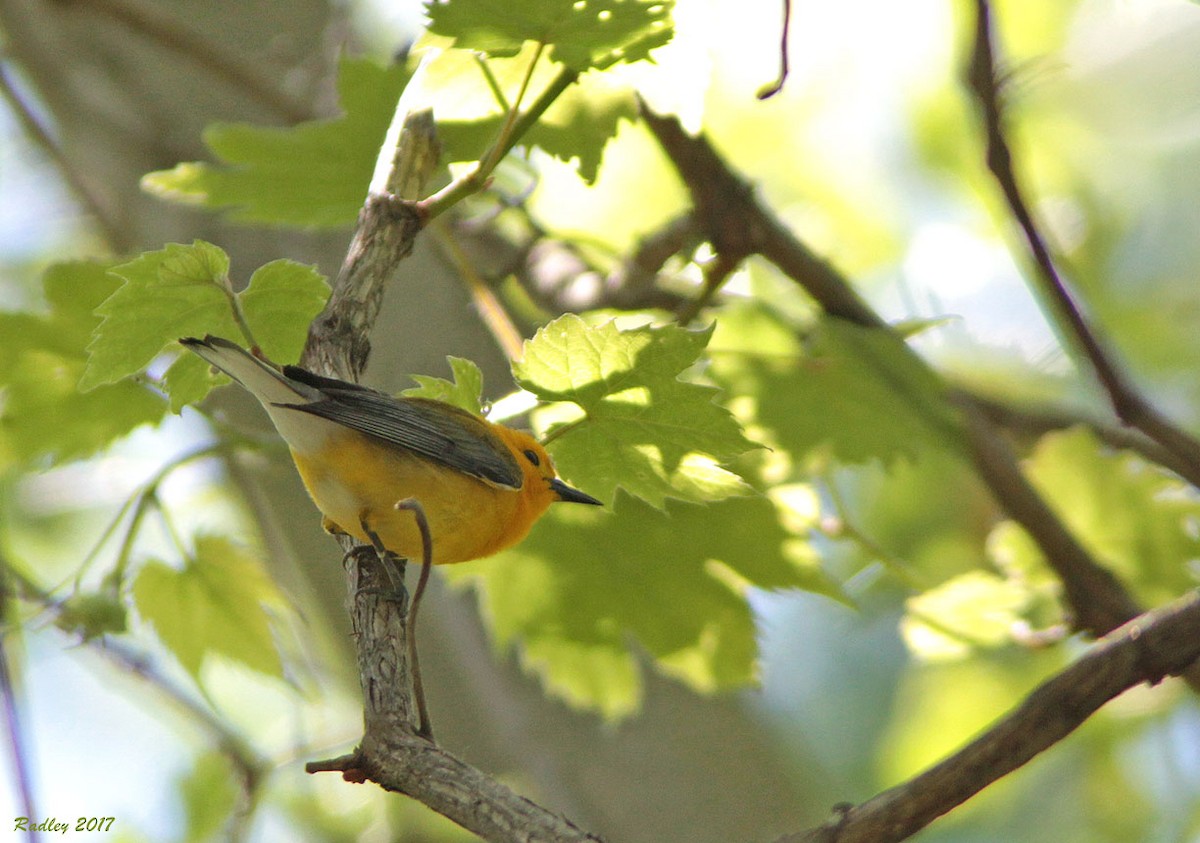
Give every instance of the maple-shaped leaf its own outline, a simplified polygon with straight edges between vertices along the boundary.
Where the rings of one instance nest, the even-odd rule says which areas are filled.
[[[452,38],[456,47],[476,50],[496,56],[515,55],[528,40],[551,46],[551,58],[577,71],[606,67],[621,61],[632,62],[649,58],[650,51],[667,43],[673,35],[671,16],[674,0],[523,0],[519,4],[503,0],[433,0],[426,7],[431,32]]]
[[[924,448],[954,450],[961,445],[961,423],[946,397],[945,385],[928,365],[919,360],[891,330],[861,327],[832,317],[822,320],[813,333],[807,352],[792,359],[764,360],[754,364],[761,379],[758,389],[759,420],[773,430],[779,443],[801,455],[821,445],[828,445],[837,459],[847,462],[863,462],[876,459],[888,462],[900,456],[913,457]]]
[[[707,501],[748,491],[741,478],[718,465],[758,446],[746,438],[734,416],[716,402],[717,389],[680,377],[699,360],[711,336],[711,330],[692,331],[672,326],[620,330],[613,321],[592,327],[578,316],[566,315],[543,327],[526,345],[523,360],[512,368],[519,384],[543,401],[575,403],[584,416],[553,441],[551,450],[562,473],[600,499],[611,503],[618,486],[659,508],[668,497]]]
[[[229,257],[219,248],[201,240],[190,245],[168,244],[164,249],[146,253],[110,271],[124,282],[95,309],[102,320],[93,333],[87,365],[78,387],[86,391],[102,384],[113,383],[143,370],[155,357],[183,336],[212,334],[237,340],[242,332],[233,314],[232,302],[236,300],[261,350],[273,360],[294,361],[302,349],[309,323],[322,308],[330,290],[322,276],[311,267],[284,260],[272,261],[254,272],[245,290],[233,294],[229,273]],[[188,354],[173,364],[164,381],[174,409],[202,398],[215,382],[208,374],[208,365]]]
[[[229,208],[234,220],[306,227],[334,227],[352,224],[362,206],[380,148],[394,114],[398,99],[411,74],[402,64],[384,68],[364,59],[343,59],[339,70],[338,89],[343,116],[306,122],[290,127],[269,127],[236,123],[213,124],[204,131],[204,141],[219,163],[185,162],[170,170],[148,173],[141,182],[146,190],[167,199],[212,208]]]
[[[482,374],[479,368],[473,361],[448,355],[447,359],[451,367],[453,381],[426,375],[411,375],[420,386],[407,389],[401,393],[406,396],[426,398],[446,402],[465,410],[475,415],[482,415]]]
[[[281,605],[281,597],[257,558],[222,537],[208,535],[196,537],[194,554],[180,570],[160,561],[150,561],[143,566],[133,583],[132,591],[138,614],[152,625],[158,637],[190,674],[198,680],[203,661],[210,652],[215,652],[272,676],[282,676],[282,669],[265,605]]]
[[[107,264],[96,262],[75,262],[52,265],[43,276],[43,287],[48,309],[44,314],[0,312],[0,392],[0,458],[33,464],[48,458],[57,462],[90,455],[143,424],[158,422],[167,410],[161,396],[145,384],[127,381],[105,385],[84,394],[77,386],[88,362],[86,349],[100,318],[92,312],[120,286],[120,280],[109,274]]]
[[[483,615],[499,645],[517,644],[524,666],[539,675],[550,691],[578,707],[594,709],[613,719],[637,710],[642,687],[637,654],[649,653],[658,669],[705,693],[745,685],[756,681],[757,635],[753,614],[746,600],[747,588],[804,589],[841,599],[840,592],[801,539],[781,526],[779,512],[766,497],[730,498],[707,506],[674,501],[662,512],[622,493],[611,512],[588,507],[552,508],[522,544],[495,557],[454,567],[446,572],[452,580],[471,583],[478,591]]]

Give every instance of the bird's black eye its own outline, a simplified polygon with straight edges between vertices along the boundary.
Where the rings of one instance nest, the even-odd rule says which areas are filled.
[[[533,449],[527,449],[523,453],[534,466],[540,466],[540,460],[538,455]]]

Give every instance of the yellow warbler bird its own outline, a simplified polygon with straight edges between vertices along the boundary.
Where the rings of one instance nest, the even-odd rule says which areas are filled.
[[[402,499],[415,498],[423,506],[430,527],[434,564],[459,562],[488,556],[521,540],[553,501],[563,501],[597,505],[602,502],[561,482],[545,449],[529,434],[495,424],[445,402],[415,397],[394,397],[353,383],[322,377],[292,365],[279,370],[228,340],[209,336],[181,339],[180,343],[243,386],[261,402],[290,450],[304,484],[330,529],[370,543],[372,531],[386,549],[406,558],[421,559],[422,544],[413,513],[394,507]]]

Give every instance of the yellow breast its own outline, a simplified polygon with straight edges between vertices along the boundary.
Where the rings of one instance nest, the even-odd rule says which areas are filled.
[[[361,525],[365,522],[387,549],[405,558],[421,560],[421,541],[413,513],[394,509],[398,501],[411,497],[422,503],[431,529],[434,564],[459,562],[487,556],[522,539],[533,521],[522,512],[521,490],[500,489],[463,473],[353,432],[331,437],[319,454],[303,454],[293,449],[292,455],[305,485],[316,506],[342,531],[364,542],[370,541]]]

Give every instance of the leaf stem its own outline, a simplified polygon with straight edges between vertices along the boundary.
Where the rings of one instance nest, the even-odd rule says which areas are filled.
[[[432,223],[429,227],[442,251],[451,262],[464,282],[481,318],[510,363],[520,357],[523,343],[523,337],[493,289],[482,277],[450,229],[439,220]]]
[[[848,539],[858,545],[861,550],[872,556],[908,587],[915,589],[923,588],[921,578],[913,566],[904,559],[894,554],[858,527],[850,515],[850,508],[830,471],[826,469],[821,472],[820,477],[838,519],[839,529],[836,534],[832,531],[823,531],[832,539],[842,538]]]
[[[485,157],[483,164],[489,173],[497,166],[500,160],[507,152],[517,118],[537,65],[545,49],[545,42],[539,42],[537,46],[533,57],[527,67],[515,100],[508,112],[506,121],[494,144]]]
[[[513,109],[509,103],[499,83],[486,60],[480,53],[473,54],[477,65],[480,69],[491,92],[502,110],[507,112]]]
[[[573,421],[559,426],[553,429],[542,441],[543,446],[547,445],[564,435],[579,427],[591,418],[585,413],[582,417]]]
[[[233,291],[230,280],[227,276],[222,279],[221,287],[229,302],[234,320],[253,353],[261,352],[261,348],[258,344],[248,323],[241,305],[241,301],[239,295]]]
[[[156,491],[150,499],[159,516],[165,530],[175,547],[181,558],[190,560],[195,554],[188,550],[167,509]]]
[[[74,576],[74,585],[78,590],[83,575],[98,556],[101,549],[113,535],[132,507],[135,511],[118,552],[118,562],[111,575],[115,583],[120,583],[140,522],[149,503],[145,498],[155,496],[158,488],[172,472],[188,463],[224,453],[228,446],[224,443],[215,443],[184,454],[166,463],[133,495],[124,502],[80,564]]]
[[[467,197],[484,189],[494,168],[529,130],[561,94],[578,79],[578,71],[564,67],[526,111],[519,113],[515,105],[510,114],[509,121],[493,146],[483,157],[475,169],[418,203],[418,207],[427,219],[433,219]]]

